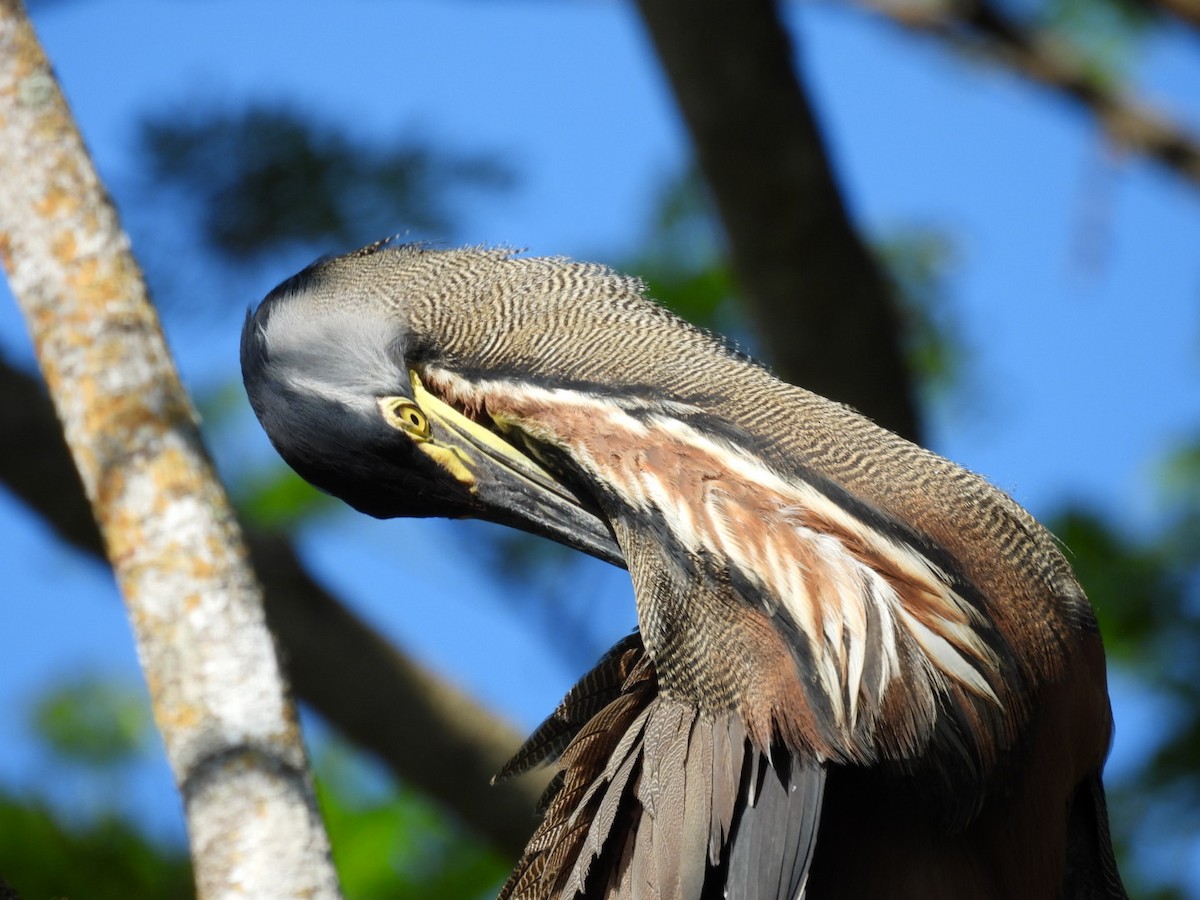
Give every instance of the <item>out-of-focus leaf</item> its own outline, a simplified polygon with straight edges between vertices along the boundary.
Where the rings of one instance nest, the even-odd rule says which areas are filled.
[[[723,306],[727,305],[735,294],[735,290],[730,272],[724,265],[715,264],[696,270],[691,270],[663,265],[655,265],[654,261],[649,261],[639,269],[646,282],[649,294],[661,303],[690,321],[703,326],[715,328]]]
[[[290,108],[259,103],[234,111],[205,109],[156,115],[141,123],[141,141],[149,177],[179,189],[199,203],[203,234],[212,247],[236,260],[247,260],[290,245],[354,246],[402,230],[445,237],[452,231],[451,194],[462,189],[494,189],[506,186],[513,180],[508,169],[488,154],[455,155],[408,136],[386,145],[348,136],[342,127]]]
[[[1118,658],[1128,658],[1140,653],[1145,641],[1165,625],[1175,612],[1160,555],[1151,550],[1135,546],[1099,515],[1080,509],[1071,509],[1055,519],[1051,527],[1061,541],[1075,571],[1097,610],[1109,655]]]
[[[1186,605],[1193,615],[1200,616],[1200,439],[1194,439],[1173,452],[1161,467],[1159,479],[1161,487],[1162,505],[1171,524],[1159,540],[1162,550],[1181,572]]]
[[[706,189],[697,169],[691,166],[667,182],[661,192],[650,226],[633,258],[621,262],[619,269],[637,272],[646,282],[651,296],[681,316],[701,326],[717,328],[720,311],[735,295],[732,277],[721,255],[717,226]]]
[[[1200,510],[1200,436],[1183,444],[1171,452],[1160,468],[1159,480],[1165,503],[1169,509],[1178,510],[1187,507]]]
[[[335,507],[338,501],[313,487],[288,467],[278,466],[245,480],[233,489],[234,503],[240,514],[248,523],[265,530],[287,530],[299,524],[303,519]]]
[[[120,684],[101,677],[78,677],[52,689],[39,698],[33,710],[33,723],[37,734],[58,755],[69,760],[95,766],[108,767],[128,762],[142,750],[151,731],[151,724],[144,695],[138,688]]]
[[[27,900],[44,900],[48,898],[76,898],[92,900],[160,900],[184,900],[194,896],[190,863],[184,850],[156,846],[123,821],[115,818],[103,818],[70,830],[57,822],[51,813],[36,803],[24,803],[0,794],[0,861],[5,879]]]
[[[400,896],[450,900],[473,900],[494,894],[507,875],[508,864],[426,800],[406,789],[372,789],[361,779],[361,763],[335,743],[320,754],[316,762],[318,793],[333,847],[334,858],[347,900],[373,900]]]
[[[239,379],[230,379],[217,388],[201,393],[194,393],[193,398],[205,429],[219,428],[235,416],[244,412],[247,403],[245,390]]]
[[[1159,530],[1151,535],[1132,536],[1101,515],[1081,509],[1068,510],[1049,524],[1061,539],[1079,577],[1097,609],[1109,659],[1142,684],[1140,689],[1156,695],[1170,718],[1159,725],[1163,738],[1132,778],[1109,787],[1114,835],[1125,851],[1122,858],[1135,863],[1141,858],[1127,849],[1173,842],[1183,844],[1200,832],[1200,772],[1196,769],[1200,753],[1200,554],[1193,552],[1200,543],[1195,540],[1196,506],[1185,502],[1188,492],[1183,490],[1166,506]],[[1125,874],[1137,896],[1170,898],[1188,895],[1177,880],[1183,870],[1146,873],[1127,865]],[[1194,462],[1186,450],[1168,464],[1169,480],[1185,488],[1192,482]],[[1149,886],[1136,883],[1149,874]]]
[[[1100,85],[1117,86],[1126,78],[1153,17],[1150,5],[1136,0],[1050,0],[1040,6],[1037,17],[1048,36],[1068,46],[1073,54],[1081,58],[1093,80]]]
[[[720,233],[712,206],[698,171],[691,166],[667,184],[660,195],[658,209],[634,259],[621,263],[620,268],[641,273],[653,298],[694,323],[731,335],[753,355],[757,345],[741,317],[732,312],[738,289],[721,249]],[[954,258],[954,246],[946,234],[923,226],[900,229],[875,244],[895,285],[903,330],[902,340],[910,367],[927,393],[938,396],[960,381],[965,357],[961,332],[945,284],[945,275]]]
[[[893,295],[899,303],[903,330],[902,341],[907,361],[923,390],[936,396],[944,393],[960,381],[965,358],[964,341],[945,284],[945,275],[954,258],[954,245],[944,233],[926,227],[909,227],[896,231],[875,243],[875,250],[881,257],[895,288]]]

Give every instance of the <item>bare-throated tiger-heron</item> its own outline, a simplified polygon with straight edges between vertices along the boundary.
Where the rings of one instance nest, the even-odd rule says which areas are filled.
[[[882,429],[850,409],[775,379],[764,367],[652,303],[640,282],[601,266],[483,249],[439,250],[385,242],[315,264],[278,286],[247,319],[240,349],[250,402],[276,449],[301,476],[371,516],[478,517],[543,535],[629,568],[636,595],[639,632],[618,643],[570,693],[506,768],[506,774],[555,760],[559,770],[544,816],[501,896],[695,898],[1123,898],[1112,852],[1101,775],[1112,728],[1102,645],[1092,607],[1052,537],[1019,505],[979,477]]]

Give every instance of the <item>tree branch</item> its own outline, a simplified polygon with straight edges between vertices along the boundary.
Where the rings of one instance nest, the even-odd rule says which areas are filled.
[[[859,0],[863,5],[916,32],[931,35],[958,48],[973,52],[983,51],[1030,80],[1046,86],[1090,112],[1118,146],[1147,157],[1200,187],[1200,139],[1098,78],[1070,48],[1030,30],[990,0],[963,0],[959,2],[928,2],[912,0]],[[1196,4],[1177,0],[1176,6],[1197,13]]]
[[[900,348],[898,322],[885,276],[850,221],[810,106],[795,73],[791,48],[772,0],[639,0],[638,4],[691,135],[700,165],[713,194],[729,241],[732,262],[750,312],[775,366],[784,376],[823,395],[849,403],[894,431],[914,439],[920,430],[912,385]]]
[[[287,539],[250,530],[247,535],[252,560],[264,586],[267,619],[278,640],[285,668],[298,696],[360,747],[379,756],[396,777],[447,807],[469,828],[501,852],[516,857],[533,828],[535,809],[546,778],[523,777],[489,788],[487,783],[520,745],[520,735],[502,719],[388,644],[312,579]],[[103,558],[103,546],[47,396],[39,382],[0,361],[0,436],[20,436],[20,440],[0,440],[0,481],[71,545],[92,556]]]
[[[19,0],[0,0],[0,256],[33,338],[35,350],[129,610],[157,721],[183,797],[199,897],[340,896],[298,729],[236,521],[199,440],[192,408],[178,381],[137,265]]]
[[[1165,16],[1172,16],[1182,22],[1194,28],[1200,28],[1200,0],[1137,0],[1140,4],[1148,10],[1158,15]]]
[[[257,571],[263,573],[269,623],[280,641],[285,662],[298,694],[354,742],[379,756],[399,778],[447,807],[473,831],[505,855],[516,859],[536,825],[536,810],[550,773],[505,781],[493,787],[489,781],[515,753],[522,740],[512,726],[454,686],[426,670],[392,646],[315,583],[299,561],[290,542],[278,536],[250,533],[250,544]]]

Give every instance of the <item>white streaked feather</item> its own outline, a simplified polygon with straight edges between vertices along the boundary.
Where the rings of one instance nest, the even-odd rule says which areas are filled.
[[[645,505],[654,507],[660,513],[671,532],[683,541],[686,548],[694,552],[699,549],[700,545],[691,541],[697,534],[694,528],[694,517],[685,511],[686,505],[679,502],[679,496],[667,490],[659,476],[654,472],[642,467],[636,475],[641,487],[640,495],[644,498]]]
[[[906,634],[922,655],[933,687],[941,691],[944,679],[955,681],[980,696],[999,703],[986,674],[994,674],[997,658],[971,627],[982,616],[950,586],[948,574],[916,548],[874,529],[804,480],[789,480],[740,447],[702,433],[680,419],[659,415],[649,403],[632,398],[610,399],[562,388],[549,390],[523,384],[515,403],[511,385],[473,384],[441,370],[428,376],[456,397],[487,399],[489,408],[504,403],[506,421],[566,450],[599,481],[618,491],[632,508],[658,510],[681,543],[690,550],[705,549],[729,561],[762,588],[763,598],[775,598],[807,637],[820,680],[842,725],[856,726],[868,652],[880,656],[879,683],[869,687],[880,697],[900,671],[900,646]],[[632,448],[665,439],[681,448],[696,471],[719,472],[727,484],[738,485],[774,512],[775,522],[765,522],[768,538],[750,544],[728,507],[739,500],[712,482],[696,487],[699,508],[693,508],[686,492],[673,491],[657,474],[638,468],[634,452],[616,459],[595,457],[584,435],[555,433],[556,416],[576,420],[583,412],[592,422],[595,433]],[[940,611],[932,622],[923,622],[905,608],[902,598],[882,574],[866,564],[833,534],[817,533],[801,524],[808,512],[826,522],[895,568],[895,576],[926,589]],[[807,571],[801,562],[801,545],[819,561],[820,572]],[[827,585],[828,596],[818,605],[813,589],[816,578]],[[867,634],[868,603],[879,623],[877,636]],[[651,413],[650,417],[632,417],[625,407]],[[518,407],[527,399],[527,415]]]
[[[956,649],[941,635],[926,626],[902,607],[899,613],[903,622],[929,660],[943,673],[979,694],[999,703],[994,691],[976,668],[968,663]]]
[[[977,632],[967,623],[942,619],[939,629],[943,636],[957,647],[968,651],[973,655],[994,665],[995,661],[994,655],[989,647],[980,640]],[[964,607],[971,609],[966,603],[955,591],[947,591],[958,603],[960,608]]]
[[[846,677],[846,692],[848,697],[849,707],[848,713],[850,730],[856,728],[858,721],[858,700],[862,687],[862,679],[865,668],[866,652],[867,648],[865,639],[851,635],[847,648]]]

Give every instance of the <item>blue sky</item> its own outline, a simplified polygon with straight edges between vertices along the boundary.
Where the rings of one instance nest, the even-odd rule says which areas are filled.
[[[947,284],[969,353],[964,396],[935,409],[930,441],[938,451],[986,475],[1040,515],[1080,497],[1143,528],[1159,503],[1154,472],[1166,449],[1200,425],[1200,191],[1106,145],[1086,116],[1004,73],[960,59],[851,8],[796,5],[790,12],[801,67],[811,88],[853,212],[868,233],[882,236],[913,225],[945,230],[956,246]],[[286,100],[381,139],[415,131],[466,153],[496,152],[518,175],[516,190],[463,207],[458,240],[524,246],[535,252],[618,260],[634,252],[659,189],[687,159],[685,137],[640,24],[627,4],[518,2],[151,2],[78,0],[40,5],[35,21],[98,165],[137,237],[150,218],[135,167],[135,122],[143,113],[217,101]],[[549,711],[576,673],[522,625],[500,591],[471,563],[469,546],[443,551],[450,523],[369,521],[346,512],[308,526],[301,539],[316,572],[394,639],[527,727]],[[7,565],[0,619],[11,654],[0,690],[0,721],[18,733],[0,752],[0,783],[39,784],[47,772],[18,722],[29,698],[50,679],[87,670],[137,677],[132,641],[108,573],[57,546],[37,520],[0,496],[0,539]],[[144,234],[180,256],[173,293],[186,296],[193,311],[168,310],[165,323],[187,383],[204,388],[235,377],[237,337],[243,310],[307,259],[288,260],[242,275],[195,273],[186,241],[166,234]],[[1200,44],[1175,37],[1150,43],[1132,70],[1132,84],[1200,132]],[[598,617],[613,638],[633,624],[632,602],[621,573],[597,565],[587,570]],[[431,604],[388,596],[390,559],[400,546],[429,560]],[[131,803],[166,833],[178,834],[178,813],[161,763],[140,781]],[[1119,753],[1132,753],[1158,711],[1121,688],[1117,701]],[[4,288],[0,287],[0,347],[15,360],[29,360],[28,340]],[[219,460],[226,472],[271,453],[246,416],[245,437]]]

